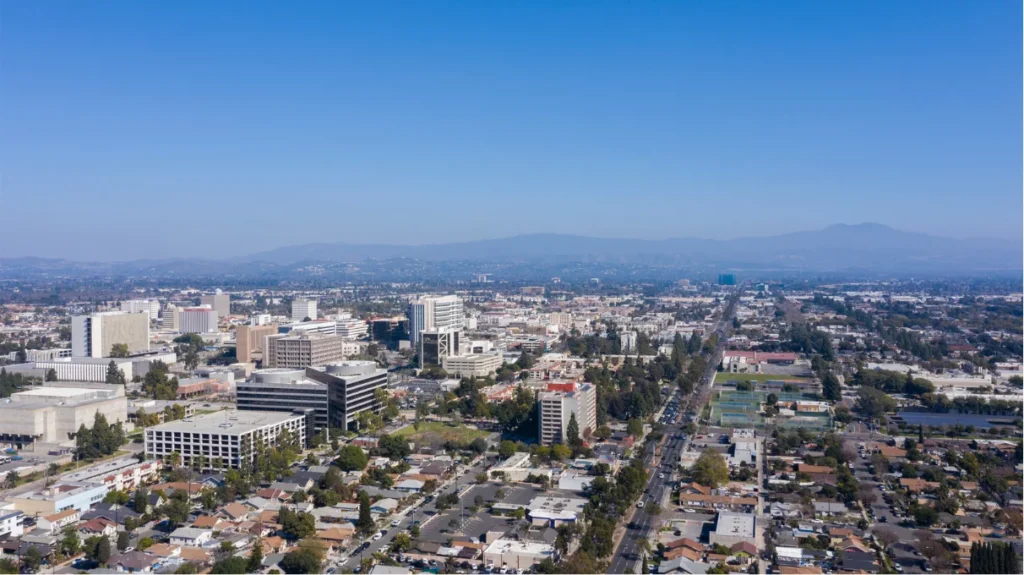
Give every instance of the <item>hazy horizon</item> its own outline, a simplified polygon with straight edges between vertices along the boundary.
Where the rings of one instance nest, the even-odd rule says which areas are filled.
[[[1013,3],[864,2],[855,4],[795,2],[788,11],[765,3],[593,4],[584,5],[273,3],[227,4],[111,1],[100,3],[3,3],[3,137],[0,143],[0,202],[8,216],[0,230],[0,257],[41,256],[90,262],[175,257],[233,257],[305,243],[426,245],[545,233],[652,240],[675,238],[730,239],[819,230],[839,222],[872,222],[942,237],[1022,240],[1021,5]]]

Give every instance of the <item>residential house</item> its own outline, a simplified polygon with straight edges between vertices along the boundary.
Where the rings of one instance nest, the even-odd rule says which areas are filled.
[[[151,573],[155,564],[159,562],[161,558],[151,553],[134,551],[111,558],[108,565],[117,572],[126,573]]]
[[[169,542],[173,545],[190,546],[197,547],[202,545],[211,539],[212,535],[212,530],[192,528],[190,527],[180,527],[171,533],[169,537]]]

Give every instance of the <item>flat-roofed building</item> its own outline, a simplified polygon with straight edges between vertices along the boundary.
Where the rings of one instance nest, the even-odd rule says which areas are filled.
[[[503,567],[510,567],[514,569],[528,570],[534,565],[541,563],[545,559],[551,559],[553,562],[556,558],[555,548],[551,545],[546,543],[515,539],[499,538],[487,546],[484,551],[484,562],[496,569]]]
[[[221,318],[226,317],[231,314],[230,307],[230,294],[224,294],[222,290],[217,289],[214,294],[202,295],[200,301],[200,305],[209,305]]]
[[[52,369],[56,373],[57,381],[100,382],[105,382],[108,369],[111,362],[121,371],[127,381],[132,381],[134,374],[134,358],[104,358],[82,357],[63,357],[45,361],[35,361],[34,368],[45,373]]]
[[[218,328],[219,316],[218,312],[209,305],[204,305],[196,307],[179,308],[178,313],[178,330],[182,333],[194,333],[199,334],[217,332]]]
[[[709,541],[712,545],[718,543],[728,547],[741,542],[755,542],[755,518],[753,514],[719,511],[715,527],[709,536]]]
[[[459,354],[461,331],[453,328],[437,328],[419,332],[419,355],[420,367],[425,367],[429,365],[441,366],[445,358]]]
[[[298,297],[293,300],[291,306],[291,318],[293,322],[300,322],[317,319],[317,298]]]
[[[295,335],[280,335],[267,337],[263,363],[267,368],[303,368],[333,363],[344,359],[344,346],[345,340],[339,336],[316,333],[303,333]]]
[[[255,447],[260,444],[267,448],[275,447],[282,432],[287,430],[293,434],[301,447],[306,444],[307,430],[307,414],[299,414],[261,411],[236,411],[212,413],[184,420],[176,420],[145,429],[145,454],[162,459],[174,453],[180,454],[184,467],[194,466],[201,455],[204,469],[237,469],[244,465],[251,465]]]
[[[160,304],[158,300],[140,299],[134,300],[125,300],[120,302],[120,311],[128,313],[148,313],[150,321],[154,321],[159,318],[160,308]]]
[[[596,421],[597,403],[596,390],[593,385],[588,383],[580,384],[572,383],[570,391],[560,391],[566,384],[559,384],[559,391],[545,391],[538,394],[538,408],[539,440],[542,445],[550,445],[564,442],[567,428],[571,420],[575,415],[581,439],[593,433],[597,427]]]
[[[253,355],[259,353],[262,360],[265,339],[278,333],[278,325],[271,323],[262,325],[244,325],[236,327],[236,351],[237,361],[243,363],[250,363],[253,359]]]
[[[387,369],[379,368],[375,361],[343,361],[321,366],[313,366],[306,370],[307,377],[327,385],[329,397],[328,415],[331,427],[347,429],[356,427],[359,412],[370,410],[377,414],[382,407],[382,403],[376,399],[376,390],[381,389],[386,390],[388,386]]]
[[[6,401],[0,403],[0,440],[21,444],[30,444],[34,442],[57,443],[73,439],[81,425],[91,429],[97,412],[102,414],[110,424],[127,421],[127,402],[123,386],[116,385],[64,382],[48,382],[44,385],[12,394]]]
[[[337,334],[342,337],[348,340],[355,340],[363,338],[368,335],[369,327],[366,321],[353,318],[337,320]]]
[[[454,356],[449,356],[442,358],[442,367],[448,374],[460,377],[487,377],[494,374],[503,362],[501,354],[487,353]]]
[[[15,509],[19,510],[30,516],[48,516],[71,509],[76,509],[80,514],[88,511],[92,505],[102,501],[109,490],[107,486],[101,483],[87,482],[61,482],[46,488],[10,497]]]
[[[236,384],[237,404],[239,410],[248,411],[267,411],[292,412],[296,410],[314,409],[314,429],[309,432],[313,434],[326,429],[329,423],[328,415],[329,395],[328,385],[308,378],[305,369],[274,368],[255,371],[249,380]]]
[[[110,311],[72,317],[71,328],[72,356],[77,357],[91,357],[98,358],[110,356],[114,344],[126,344],[129,353],[149,350],[149,313],[128,313],[117,311]]]

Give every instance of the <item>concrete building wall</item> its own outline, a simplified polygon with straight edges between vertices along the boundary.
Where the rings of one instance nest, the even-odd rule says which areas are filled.
[[[236,330],[236,355],[240,363],[248,363],[252,361],[252,356],[254,352],[264,352],[264,339],[268,336],[276,334],[278,329],[276,324],[266,324],[268,325],[244,326],[239,326]]]

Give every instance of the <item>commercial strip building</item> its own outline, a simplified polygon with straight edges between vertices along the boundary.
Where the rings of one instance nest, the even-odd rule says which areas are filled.
[[[549,391],[541,392],[538,396],[538,416],[539,432],[538,437],[541,444],[550,445],[557,443],[564,443],[568,425],[573,415],[575,415],[581,439],[596,431],[597,398],[596,390],[592,384],[566,383],[568,384],[552,384],[548,386]]]
[[[744,541],[753,543],[755,536],[755,516],[751,514],[719,511],[715,527],[709,536],[709,541],[712,545],[717,543],[730,547],[735,544]]]
[[[146,461],[140,462],[134,457],[130,456],[96,464],[67,475],[62,476],[62,481],[80,483],[85,482],[105,484],[109,490],[132,490],[145,483],[153,481],[159,478],[163,465],[160,460]]]
[[[388,373],[386,369],[379,368],[374,361],[344,361],[306,369],[306,376],[328,386],[328,416],[330,426],[346,430],[357,427],[358,414],[363,411],[370,410],[376,413],[382,408],[381,403],[374,397],[377,389],[386,390],[388,385]]]
[[[216,311],[219,317],[227,317],[230,313],[230,294],[224,294],[221,289],[217,289],[214,294],[201,296],[200,301],[200,305],[207,305],[215,311]]]
[[[180,454],[183,466],[194,466],[198,457],[203,456],[203,469],[215,469],[214,464],[221,464],[225,468],[237,469],[252,462],[254,449],[258,443],[270,449],[277,445],[279,435],[285,430],[292,432],[302,446],[306,444],[308,413],[285,413],[262,411],[236,411],[203,415],[186,420],[176,420],[145,429],[145,454],[162,459],[174,453]]]
[[[293,322],[303,322],[307,319],[312,320],[317,320],[317,298],[300,298],[293,299],[291,306],[291,318]]]
[[[150,321],[154,321],[159,318],[160,310],[160,305],[159,300],[139,299],[137,300],[126,300],[120,302],[120,311],[127,313],[148,313]]]
[[[83,383],[48,382],[41,386],[12,394],[7,401],[0,403],[0,440],[24,445],[35,442],[54,443],[69,441],[74,438],[81,425],[91,429],[97,412],[102,413],[109,423],[127,422],[127,403],[124,387],[119,385]]]
[[[236,353],[237,361],[241,363],[249,363],[253,361],[254,354],[258,354],[262,360],[265,339],[278,333],[278,326],[272,323],[261,325],[244,325],[236,327]]]
[[[487,353],[483,354],[460,355],[443,357],[441,365],[448,374],[459,377],[487,377],[494,374],[497,369],[501,367],[503,360],[500,354]]]
[[[107,486],[101,483],[89,482],[75,482],[63,481],[49,487],[39,490],[13,496],[9,499],[15,508],[29,516],[46,516],[72,509],[77,510],[80,514],[88,511],[92,505],[101,501],[109,490]]]
[[[149,350],[149,313],[128,313],[117,311],[110,312],[99,312],[88,315],[73,316],[71,323],[72,356],[100,358],[110,356],[114,344],[126,344],[129,353]]]
[[[508,567],[525,571],[547,559],[556,560],[555,547],[546,543],[515,539],[499,538],[487,546],[484,551],[484,562],[495,568]]]
[[[461,330],[464,326],[465,319],[462,299],[454,295],[446,296],[430,296],[424,297],[410,304],[408,315],[410,321],[409,330],[413,349],[419,349],[421,334],[428,330],[449,328],[455,330]]]
[[[276,368],[255,371],[249,381],[236,384],[237,408],[242,411],[271,411],[291,413],[296,410],[312,409],[314,413],[314,429],[310,431],[311,434],[324,430],[328,425],[329,398],[328,385],[308,378],[305,369]]]
[[[266,367],[273,368],[302,368],[333,363],[344,359],[344,339],[340,336],[315,333],[303,333],[295,335],[280,335],[267,337],[263,362]]]

